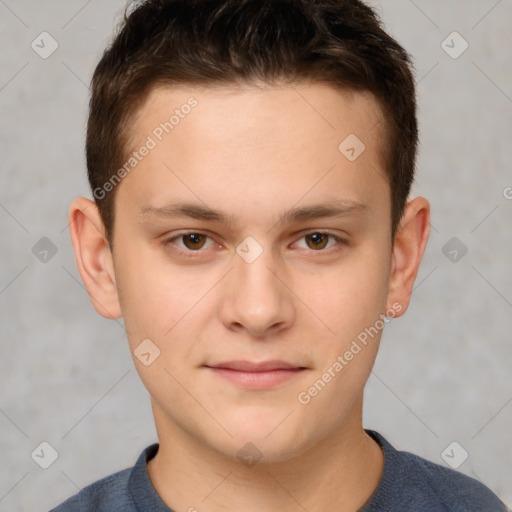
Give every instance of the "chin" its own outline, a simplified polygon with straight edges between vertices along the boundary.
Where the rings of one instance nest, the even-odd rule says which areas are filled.
[[[248,422],[230,431],[234,437],[229,441],[230,447],[227,451],[231,455],[241,459],[246,455],[258,458],[259,463],[273,464],[287,461],[306,451],[312,442],[308,431],[292,423],[286,425],[282,417],[277,421],[267,421],[260,423]]]

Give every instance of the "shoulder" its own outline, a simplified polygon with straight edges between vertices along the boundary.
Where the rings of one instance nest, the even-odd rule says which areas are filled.
[[[144,449],[133,467],[121,470],[97,481],[85,487],[79,492],[49,512],[89,512],[93,510],[99,510],[113,512],[134,512],[138,509],[133,497],[135,493],[144,496],[151,493],[152,489],[147,472],[146,465],[158,449],[158,444],[154,444]]]
[[[50,512],[79,512],[93,510],[108,510],[112,512],[130,511],[127,490],[131,468],[114,473],[101,479],[85,487],[78,493],[68,499]]]
[[[408,452],[398,452],[403,461],[409,475],[410,487],[412,491],[419,488],[425,488],[449,511],[463,510],[468,512],[485,510],[489,512],[506,512],[505,506],[494,493],[479,481],[462,473],[427,460]]]
[[[396,450],[379,433],[367,431],[382,447],[385,457],[384,473],[376,493],[386,497],[394,495],[396,502],[400,504],[400,510],[410,510],[435,512],[480,512],[484,510],[488,512],[508,512],[507,508],[494,493],[479,481],[462,473],[425,459],[412,453]],[[381,510],[378,506],[375,510]]]

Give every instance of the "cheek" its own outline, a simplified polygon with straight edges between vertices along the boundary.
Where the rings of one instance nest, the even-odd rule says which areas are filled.
[[[150,249],[137,251],[135,249],[118,258],[117,264],[121,270],[117,279],[122,313],[129,343],[132,353],[141,341],[147,338],[156,344],[162,353],[158,361],[170,369],[175,369],[179,362],[184,363],[192,358],[196,343],[209,316],[215,313],[212,305],[215,295],[214,285],[219,279],[219,275],[207,274],[183,267],[167,264],[163,258]]]
[[[345,261],[336,269],[330,270],[323,275],[310,279],[303,291],[303,296],[308,298],[304,301],[324,322],[330,328],[325,330],[327,339],[333,335],[332,330],[341,343],[349,341],[365,328],[373,325],[386,310],[389,275],[389,259],[381,256],[382,252],[374,250],[360,250]]]
[[[325,421],[325,428],[343,420],[352,408],[356,407],[371,371],[378,351],[379,343],[385,324],[380,315],[386,313],[386,273],[378,270],[378,265],[373,267],[369,265],[352,266],[350,271],[340,271],[337,278],[329,281],[324,294],[318,294],[316,306],[322,318],[335,333],[327,332],[315,342],[316,370],[300,390],[296,398],[306,414],[306,422],[312,422],[314,418],[325,417],[325,411],[330,411],[329,416]]]
[[[182,277],[177,274],[173,275],[162,265],[155,262],[149,251],[142,251],[127,244],[122,245],[126,250],[115,259],[117,287],[124,321],[131,344],[141,337],[147,337],[156,341],[161,340],[177,321],[182,314],[183,304],[183,299]]]

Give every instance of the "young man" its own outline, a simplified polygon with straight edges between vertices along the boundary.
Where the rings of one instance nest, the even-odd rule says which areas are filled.
[[[150,395],[159,442],[145,449],[134,466],[92,484],[54,511],[244,511],[373,512],[504,511],[506,506],[479,482],[408,453],[396,451],[380,434],[362,429],[362,398],[385,324],[406,311],[429,233],[429,203],[422,196],[408,201],[415,165],[417,138],[415,91],[409,55],[383,30],[373,10],[358,0],[151,0],[136,4],[94,72],[87,138],[87,166],[95,202],[77,197],[70,208],[70,229],[78,267],[96,311],[107,318],[123,318],[135,366]]]

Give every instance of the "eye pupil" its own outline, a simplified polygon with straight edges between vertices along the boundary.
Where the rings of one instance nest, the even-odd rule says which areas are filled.
[[[327,245],[328,237],[329,236],[324,233],[314,233],[309,235],[307,235],[305,239],[313,241],[312,242],[313,244],[312,248],[310,245],[310,248],[317,249],[322,249]]]

